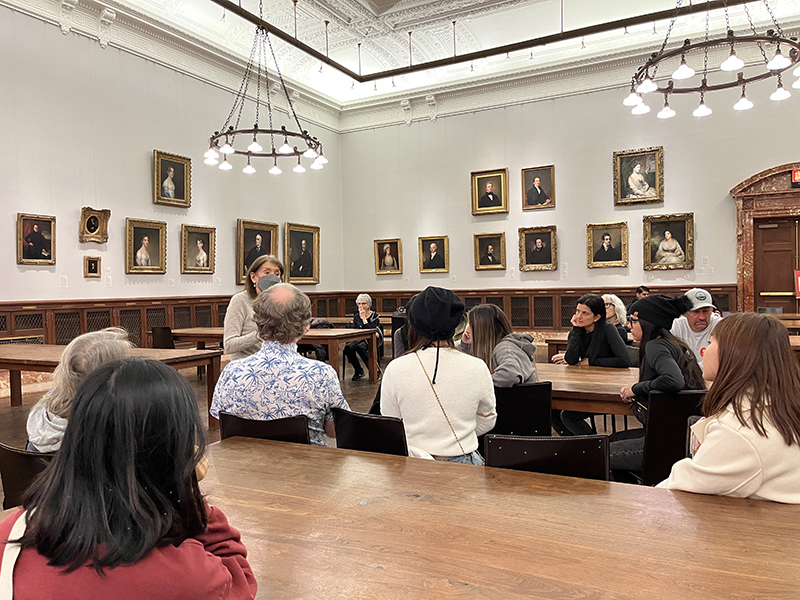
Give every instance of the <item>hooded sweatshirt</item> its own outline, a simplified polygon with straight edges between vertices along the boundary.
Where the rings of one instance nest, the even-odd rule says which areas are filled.
[[[533,361],[536,348],[533,343],[534,339],[529,333],[511,333],[504,337],[494,348],[492,363],[492,376],[494,387],[511,387],[523,383],[534,383],[538,381]],[[461,342],[458,348],[467,353],[471,353],[471,345]]]
[[[28,441],[40,452],[52,452],[59,449],[67,424],[67,420],[52,413],[47,410],[44,402],[39,402],[30,411],[27,422]]]

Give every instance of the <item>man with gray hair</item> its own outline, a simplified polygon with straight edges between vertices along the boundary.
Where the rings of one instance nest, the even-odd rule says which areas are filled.
[[[308,417],[311,444],[325,445],[323,433],[335,438],[331,407],[350,409],[342,393],[337,374],[330,365],[298,355],[296,342],[308,331],[311,315],[311,304],[308,296],[290,284],[277,284],[259,294],[253,305],[254,317],[263,346],[256,354],[229,363],[220,376],[215,389],[210,413],[217,418],[222,411],[253,420],[271,420],[304,414]]]

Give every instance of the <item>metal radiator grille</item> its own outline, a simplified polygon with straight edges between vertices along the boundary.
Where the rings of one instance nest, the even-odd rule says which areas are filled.
[[[522,297],[511,297],[511,322],[513,327],[530,327],[530,314],[528,298]]]
[[[0,331],[7,331],[7,319],[6,315],[0,315]]]
[[[137,309],[131,310],[120,310],[120,323],[121,327],[128,331],[128,338],[135,346],[142,347],[141,331],[141,311]]]
[[[466,297],[464,301],[466,309],[469,310],[482,303],[480,297]]]
[[[553,297],[548,296],[534,297],[534,328],[543,327],[549,328],[554,326],[553,301]]]
[[[18,314],[14,315],[14,326],[16,331],[22,330],[39,329],[43,329],[43,321],[44,313],[35,313],[33,314]]]
[[[173,320],[175,329],[187,328],[191,328],[191,309],[187,306],[182,306],[173,308]]]
[[[73,313],[57,313],[54,315],[55,327],[55,343],[62,345],[68,344],[70,342],[81,334],[80,312]]]
[[[384,298],[382,301],[382,312],[393,312],[397,309],[398,303],[396,298]]]
[[[572,317],[575,313],[577,302],[580,296],[561,296],[561,327],[571,328],[571,321]]]
[[[355,300],[356,299],[348,298],[345,301],[345,316],[354,315],[357,311],[357,306]]]
[[[317,317],[327,317],[327,301],[323,299],[317,299]]]
[[[151,308],[146,310],[147,327],[148,331],[154,327],[162,327],[166,326],[166,308]]]
[[[493,297],[487,297],[486,300],[486,304],[490,304],[494,305],[498,307],[502,310],[504,306],[504,303],[503,298],[499,297],[491,296]]]
[[[225,305],[219,304],[221,305],[217,305],[218,316],[218,320],[219,326],[224,326],[224,322],[227,308],[227,305]]]
[[[195,306],[195,325],[198,327],[211,327],[212,321],[211,306]]]
[[[87,319],[87,331],[97,331],[111,326],[111,310],[99,310],[97,311],[87,311],[86,315]]]
[[[338,299],[330,299],[328,302],[329,312],[328,316],[333,317],[339,317],[338,304]]]

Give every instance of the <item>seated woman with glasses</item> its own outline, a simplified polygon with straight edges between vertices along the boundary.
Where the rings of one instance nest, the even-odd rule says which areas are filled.
[[[612,294],[606,294],[602,296],[606,310],[606,321],[614,325],[623,341],[628,345],[632,344],[632,340],[628,339],[628,329],[626,328],[627,320],[627,312],[625,307],[620,298]]]

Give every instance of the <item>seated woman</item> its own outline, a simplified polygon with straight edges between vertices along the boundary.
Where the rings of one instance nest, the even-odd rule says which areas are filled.
[[[628,339],[628,329],[626,328],[627,320],[627,312],[625,307],[620,298],[612,294],[606,294],[602,296],[606,309],[606,321],[614,326],[622,339],[626,345],[630,345],[633,341]]]
[[[200,467],[207,438],[194,393],[184,377],[159,361],[130,358],[105,364],[88,376],[78,390],[61,448],[44,473],[29,490],[22,510],[0,522],[0,541],[7,552],[21,547],[15,563],[1,565],[12,569],[14,598],[57,598],[64,600],[91,598],[161,599],[198,598],[253,599],[257,586],[238,532],[230,526],[221,511],[206,504],[197,485],[206,468]]]
[[[27,418],[28,451],[53,452],[59,449],[67,425],[76,391],[84,379],[96,368],[108,362],[128,356],[133,345],[127,340],[127,332],[120,328],[107,328],[102,330],[83,334],[72,340],[65,349],[53,377],[53,386],[31,410]]]
[[[692,303],[685,295],[674,298],[662,295],[650,295],[634,303],[631,308],[632,313],[629,319],[634,340],[639,342],[640,377],[638,382],[621,389],[620,394],[624,401],[631,402],[634,414],[646,428],[649,403],[650,391],[675,392],[686,389],[696,390],[705,388],[702,372],[693,353],[684,342],[670,333],[673,321],[692,308]],[[610,464],[612,470],[641,471],[644,447],[644,429],[634,429],[611,435]]]
[[[703,413],[707,416],[692,427],[692,432],[700,445],[693,457],[682,460],[673,465],[669,478],[657,487],[701,493],[770,500],[777,502],[800,504],[800,378],[796,358],[790,344],[787,330],[779,321],[766,315],[751,313],[735,313],[722,320],[713,331],[703,362],[704,379],[714,382],[703,401]]]
[[[378,346],[378,355],[380,359],[383,342],[383,330],[381,326],[378,313],[371,310],[372,300],[368,294],[359,294],[356,299],[358,310],[353,319],[352,328],[357,329],[375,329],[378,333],[375,342]],[[355,370],[352,380],[356,381],[364,378],[366,374],[358,359],[359,355],[367,368],[369,363],[367,340],[358,340],[345,343],[344,354]]]
[[[410,348],[407,353],[389,363],[383,378],[380,406],[381,414],[402,418],[410,451],[420,450],[438,460],[482,465],[483,461],[477,451],[478,436],[491,430],[496,421],[494,388],[488,366],[481,360],[455,349],[452,338],[464,312],[464,304],[452,291],[430,286],[419,294],[411,305],[408,314]]]
[[[662,264],[673,264],[682,263],[686,260],[683,251],[678,241],[673,238],[671,232],[667,230],[664,233],[664,238],[660,243],[655,256],[655,262]]]
[[[534,360],[535,348],[532,335],[525,333],[519,334],[513,333],[512,327],[505,313],[498,307],[492,304],[482,304],[471,309],[468,314],[468,323],[458,347],[463,351],[479,358],[484,361],[491,371],[494,387],[512,387],[519,384],[537,382]]]
[[[553,355],[551,361],[558,364],[583,365],[622,368],[630,368],[630,361],[626,347],[614,325],[606,321],[606,307],[602,298],[594,294],[585,294],[579,298],[576,311],[571,320],[573,328],[569,334],[566,353]],[[560,435],[589,435],[594,432],[587,420],[594,413],[571,411],[553,411],[553,426]]]
[[[254,320],[253,303],[261,291],[257,284],[261,278],[270,275],[275,276],[270,280],[275,283],[282,281],[284,273],[284,266],[277,257],[270,255],[262,255],[255,259],[248,270],[245,282],[245,290],[236,294],[232,297],[225,314],[223,344],[226,353],[230,355],[232,360],[240,359],[254,354],[260,350],[262,341],[258,336],[257,328]]]

